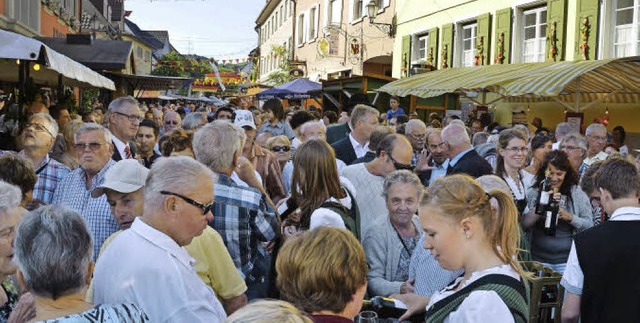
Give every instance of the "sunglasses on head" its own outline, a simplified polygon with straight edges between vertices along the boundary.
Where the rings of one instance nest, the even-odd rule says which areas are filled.
[[[271,149],[271,151],[276,152],[281,152],[279,151],[288,152],[290,151],[290,147],[288,146],[273,146]]]

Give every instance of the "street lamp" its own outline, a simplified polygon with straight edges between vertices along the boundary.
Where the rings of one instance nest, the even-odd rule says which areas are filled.
[[[385,33],[390,37],[392,37],[395,35],[395,15],[393,19],[394,21],[392,24],[382,23],[378,23],[374,22],[378,12],[379,8],[378,4],[376,0],[371,0],[366,6],[370,24],[377,28],[381,31]]]

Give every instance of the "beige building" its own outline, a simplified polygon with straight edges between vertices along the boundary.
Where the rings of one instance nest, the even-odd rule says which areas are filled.
[[[374,22],[390,25],[378,28],[370,23],[367,7],[368,1],[364,0],[298,0],[296,6],[294,61],[298,63],[311,80],[330,79],[355,75],[384,75],[391,76],[391,67],[393,48],[393,28],[389,28],[393,20],[395,7],[395,0],[374,0],[378,8]]]
[[[279,67],[284,60],[290,59],[293,48],[293,32],[294,2],[291,0],[269,0],[259,15],[256,21],[256,30],[259,35],[260,60],[258,62],[259,77],[257,82],[265,83],[272,72],[280,71]]]

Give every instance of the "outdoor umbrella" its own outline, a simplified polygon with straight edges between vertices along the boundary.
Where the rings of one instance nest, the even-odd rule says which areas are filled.
[[[258,100],[266,100],[275,98],[286,99],[307,99],[317,95],[322,89],[322,85],[319,83],[311,81],[307,78],[300,78],[295,80],[259,93],[256,96]],[[317,92],[312,95],[308,92]]]

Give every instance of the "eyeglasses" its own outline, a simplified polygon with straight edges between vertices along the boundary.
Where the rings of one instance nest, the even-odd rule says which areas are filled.
[[[446,142],[442,142],[438,144],[434,144],[428,145],[429,150],[432,151],[438,148],[444,149],[446,144]]]
[[[559,149],[563,150],[572,151],[578,149],[580,149],[580,147],[572,146],[563,146],[565,145],[559,147],[561,148]]]
[[[86,148],[89,148],[90,151],[95,152],[98,150],[99,150],[102,145],[102,143],[98,143],[92,142],[94,143],[80,143],[74,144],[75,149],[78,151],[85,151]]]
[[[25,127],[25,129],[29,128],[33,128],[35,131],[40,132],[45,132],[49,134],[50,136],[54,137],[54,135],[43,125],[36,123],[28,123]]]
[[[128,115],[120,112],[114,111],[115,114],[121,115],[127,118],[132,123],[136,121],[140,122],[144,119],[138,115],[132,114],[133,115]]]
[[[409,134],[407,135],[417,140],[420,140],[425,138],[426,137],[426,133],[424,134]]]
[[[594,140],[604,142],[608,138],[600,136],[588,135],[588,137],[594,139]]]
[[[169,121],[165,121],[164,124],[167,125],[178,125],[178,121],[171,120]]]
[[[211,203],[207,205],[202,204],[192,199],[187,197],[180,194],[167,191],[160,191],[160,194],[164,195],[168,195],[175,196],[180,198],[186,202],[200,209],[201,209],[202,214],[203,216],[207,214],[209,212],[213,212],[213,209],[214,203]]]
[[[395,169],[398,170],[408,170],[413,171],[414,168],[415,167],[409,164],[402,164],[397,162],[391,155],[391,154],[386,155],[390,158],[393,163]]]
[[[505,150],[509,152],[514,154],[519,152],[520,153],[526,153],[530,150],[529,149],[528,147],[511,147],[509,148],[505,148]]]
[[[10,101],[12,96],[12,93],[8,93],[10,94],[0,94],[0,101]]]
[[[271,149],[271,151],[276,152],[281,152],[279,151],[288,152],[290,151],[290,147],[288,146],[273,146]]]

